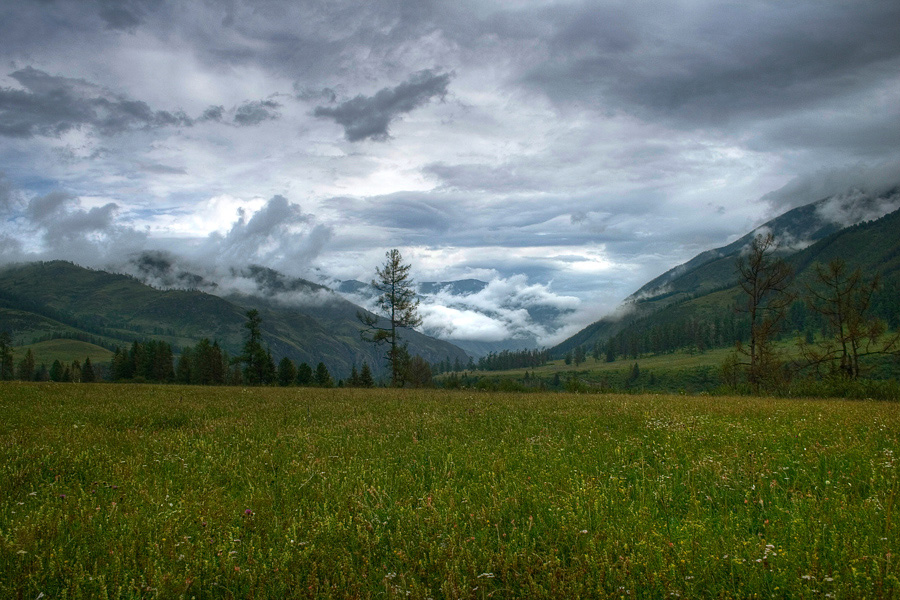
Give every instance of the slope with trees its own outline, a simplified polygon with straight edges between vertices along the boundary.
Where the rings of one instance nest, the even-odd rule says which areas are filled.
[[[781,332],[769,331],[770,341],[791,345],[793,354],[802,354],[795,345],[798,337],[804,342],[805,368],[795,359],[791,368],[808,372],[812,363],[818,362],[822,367],[820,374],[832,368],[828,365],[853,362],[853,344],[844,333],[849,350],[845,355],[840,337],[836,337],[827,312],[812,305],[822,305],[828,291],[819,291],[829,264],[838,258],[847,262],[841,271],[825,277],[839,280],[864,294],[863,303],[867,317],[857,329],[867,329],[865,353],[871,358],[895,351],[892,338],[879,335],[885,326],[895,332],[900,325],[900,238],[895,234],[900,228],[900,211],[895,211],[880,218],[833,231],[801,250],[781,249],[770,256],[782,261],[795,272],[795,284],[789,289],[800,297],[783,296],[785,302],[779,307]],[[600,320],[551,350],[558,359],[580,347],[598,354],[605,351],[612,360],[631,359],[644,355],[686,350],[698,352],[731,346],[739,341],[747,351],[753,329],[751,314],[735,310],[741,305],[746,306],[748,295],[740,286],[740,270],[737,265],[741,249],[727,256],[721,251],[705,254],[669,274],[667,293],[639,300],[635,294],[629,307],[613,317]],[[866,275],[869,283],[852,283],[847,279],[858,270]],[[773,372],[759,367],[761,355],[756,353],[756,374]],[[826,295],[811,303],[802,299],[815,293]],[[819,341],[828,339],[833,338],[830,346],[820,346]],[[752,362],[747,354],[736,362]],[[878,286],[870,285],[877,276]]]
[[[335,376],[346,377],[353,365],[365,361],[371,365],[377,378],[385,373],[374,349],[359,339],[360,324],[356,319],[358,307],[334,294],[327,296],[330,306],[313,311],[264,298],[234,297],[227,299],[196,291],[154,289],[129,276],[88,269],[63,261],[9,265],[0,270],[0,331],[11,332],[14,345],[21,346],[59,334],[91,338],[109,348],[131,344],[135,340],[157,339],[170,344],[176,353],[205,339],[214,340],[232,356],[239,356],[243,350],[245,313],[256,308],[262,320],[261,337],[276,361],[286,356],[298,364],[304,362],[314,365],[322,361]],[[468,358],[464,352],[451,344],[411,331],[407,337],[411,350],[433,363],[449,357],[465,362]]]

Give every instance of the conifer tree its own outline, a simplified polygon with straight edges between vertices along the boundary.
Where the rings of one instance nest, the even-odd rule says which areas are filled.
[[[31,381],[34,379],[35,371],[35,360],[31,348],[28,348],[24,357],[17,366],[16,378],[23,381]]]
[[[218,344],[218,342],[214,340],[209,352],[207,359],[209,366],[210,381],[212,385],[221,385],[225,383],[227,370],[228,360],[226,354]]]
[[[293,362],[287,357],[283,357],[278,366],[278,373],[277,378],[280,386],[285,387],[292,385],[296,381],[297,370]]]
[[[11,380],[15,378],[14,359],[10,335],[7,331],[0,333],[0,380]]]
[[[130,379],[133,375],[133,371],[131,367],[128,350],[117,347],[116,348],[111,364],[111,376],[114,381],[118,381]]]
[[[314,381],[314,376],[312,368],[306,362],[302,362],[297,368],[297,372],[296,381],[299,386],[310,386]]]
[[[359,387],[359,374],[355,364],[351,367],[351,372],[346,382],[347,387]]]
[[[320,387],[327,388],[334,387],[334,383],[329,371],[323,362],[319,362],[315,372],[315,381]]]
[[[49,379],[55,382],[59,382],[64,380],[64,368],[61,362],[57,358],[52,364],[49,371]]]
[[[194,352],[192,347],[186,347],[183,350],[176,364],[175,374],[176,382],[186,384],[196,383],[192,366],[194,362]]]
[[[365,388],[373,388],[375,384],[370,368],[367,362],[364,362],[359,376],[359,386]]]
[[[215,383],[217,366],[216,363],[221,360],[216,354],[208,338],[203,338],[197,344],[192,353],[192,378],[194,382],[203,385],[211,385]]]
[[[84,363],[82,367],[81,378],[82,382],[87,383],[91,383],[96,382],[97,378],[90,357],[86,357]]]
[[[574,353],[574,364],[577,366],[586,361],[586,352],[584,346],[580,345],[575,348]]]
[[[421,388],[432,387],[432,373],[430,365],[421,356],[417,355],[410,359],[404,378],[412,387]]]
[[[246,313],[247,321],[244,326],[247,330],[246,338],[240,359],[245,365],[243,370],[244,382],[249,385],[260,385],[270,382],[269,367],[272,359],[262,345],[261,318],[257,309],[251,309]],[[274,371],[274,364],[271,370]]]
[[[388,343],[386,358],[391,368],[391,381],[395,387],[403,384],[403,360],[408,354],[400,343],[400,330],[404,328],[414,328],[422,324],[418,311],[419,304],[414,287],[414,283],[409,274],[411,265],[402,263],[401,253],[396,248],[386,252],[386,261],[383,268],[376,268],[377,278],[372,281],[372,286],[378,291],[377,306],[387,320],[386,326],[377,316],[366,313],[357,313],[357,317],[365,327],[361,333],[364,340],[377,344]]]
[[[640,376],[640,370],[639,366],[637,362],[635,362],[632,367],[629,379],[631,382],[638,380]]]

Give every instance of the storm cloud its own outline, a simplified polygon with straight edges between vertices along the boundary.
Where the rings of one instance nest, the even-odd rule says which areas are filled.
[[[0,136],[27,138],[38,136],[57,137],[73,129],[89,128],[103,135],[120,135],[130,131],[193,126],[197,120],[180,111],[153,110],[146,102],[129,98],[123,94],[115,93],[84,80],[52,75],[30,66],[10,73],[9,77],[18,82],[24,89],[0,88]],[[253,126],[280,116],[277,110],[282,104],[270,99],[246,101],[228,111],[221,105],[208,106],[198,120],[224,122],[228,116],[231,124],[238,126]]]
[[[565,316],[568,327],[614,308],[643,284],[703,251],[730,243],[783,211],[825,198],[823,218],[849,222],[892,206],[900,179],[900,4],[881,0],[805,0],[751,3],[576,0],[572,2],[472,0],[438,3],[416,0],[175,2],[171,0],[51,0],[3,3],[0,9],[0,160],[6,179],[0,180],[0,241],[6,258],[64,256],[98,267],[142,255],[144,276],[170,252],[175,275],[193,273],[212,283],[255,264],[297,277],[368,280],[388,248],[400,248],[418,280],[476,279],[517,283],[505,293],[536,285],[581,304]],[[477,308],[445,297],[429,309],[429,327],[453,334],[481,325],[499,335],[512,335],[534,325],[493,295]],[[235,275],[236,286],[254,284]]]
[[[272,100],[246,102],[236,109],[234,117],[234,123],[240,126],[248,126],[257,125],[265,121],[278,119],[279,115],[276,111],[282,105]]]
[[[12,137],[57,136],[75,128],[89,126],[106,135],[119,134],[129,130],[182,125],[190,125],[192,121],[183,112],[153,111],[146,103],[109,92],[84,80],[52,75],[29,66],[8,75],[23,86],[24,90],[7,88],[0,89],[0,135]]]
[[[359,95],[334,107],[320,106],[315,109],[314,116],[332,119],[344,128],[346,140],[353,142],[369,139],[384,142],[389,136],[389,127],[392,121],[426,103],[435,97],[444,98],[452,76],[450,73],[437,73],[431,70],[423,70],[412,75],[407,81],[392,88],[384,88],[370,97]]]

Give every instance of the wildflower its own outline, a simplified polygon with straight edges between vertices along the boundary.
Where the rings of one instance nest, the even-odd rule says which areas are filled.
[[[253,513],[253,511],[252,510],[248,508],[249,509],[245,509],[244,514],[248,516],[252,515]]]

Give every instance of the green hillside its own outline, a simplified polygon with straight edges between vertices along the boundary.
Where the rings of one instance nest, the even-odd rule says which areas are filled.
[[[129,344],[136,339],[158,339],[173,345],[176,351],[206,338],[217,341],[232,356],[240,353],[245,331],[246,310],[257,307],[263,320],[263,340],[270,347],[276,361],[285,356],[297,362],[317,363],[321,361],[338,377],[345,376],[354,364],[369,363],[377,375],[383,367],[381,351],[360,339],[356,312],[361,309],[329,291],[324,300],[313,306],[289,306],[252,297],[222,298],[199,291],[154,289],[129,276],[88,269],[63,261],[12,265],[0,271],[0,331],[9,331],[16,345],[30,344],[58,333],[70,337],[96,338],[105,345]],[[445,358],[467,360],[465,353],[451,344],[409,331],[410,351],[434,363]]]
[[[51,365],[55,359],[65,363],[70,363],[76,360],[83,363],[86,358],[90,358],[92,363],[97,364],[109,362],[112,358],[113,352],[105,348],[84,341],[68,339],[54,339],[16,348],[15,353],[16,358],[21,358],[30,349],[34,355],[36,365]]]
[[[553,348],[554,356],[561,356],[579,346],[591,348],[598,344],[605,347],[610,339],[618,335],[647,336],[671,334],[676,337],[692,335],[683,330],[694,328],[698,343],[690,339],[681,346],[697,345],[709,347],[731,345],[740,334],[743,326],[740,315],[735,315],[734,308],[743,295],[737,284],[736,264],[741,248],[737,242],[727,247],[703,254],[643,287],[620,314],[597,321]],[[898,303],[900,278],[900,211],[895,211],[879,219],[862,223],[829,233],[804,249],[784,255],[796,273],[795,290],[802,295],[808,285],[815,282],[815,264],[824,264],[836,258],[843,258],[851,269],[860,268],[867,277],[880,276],[883,282],[873,307],[877,316],[886,320],[894,328],[900,326],[900,307]],[[802,302],[798,301],[797,313],[803,313]],[[649,293],[654,289],[663,291],[656,295]]]

